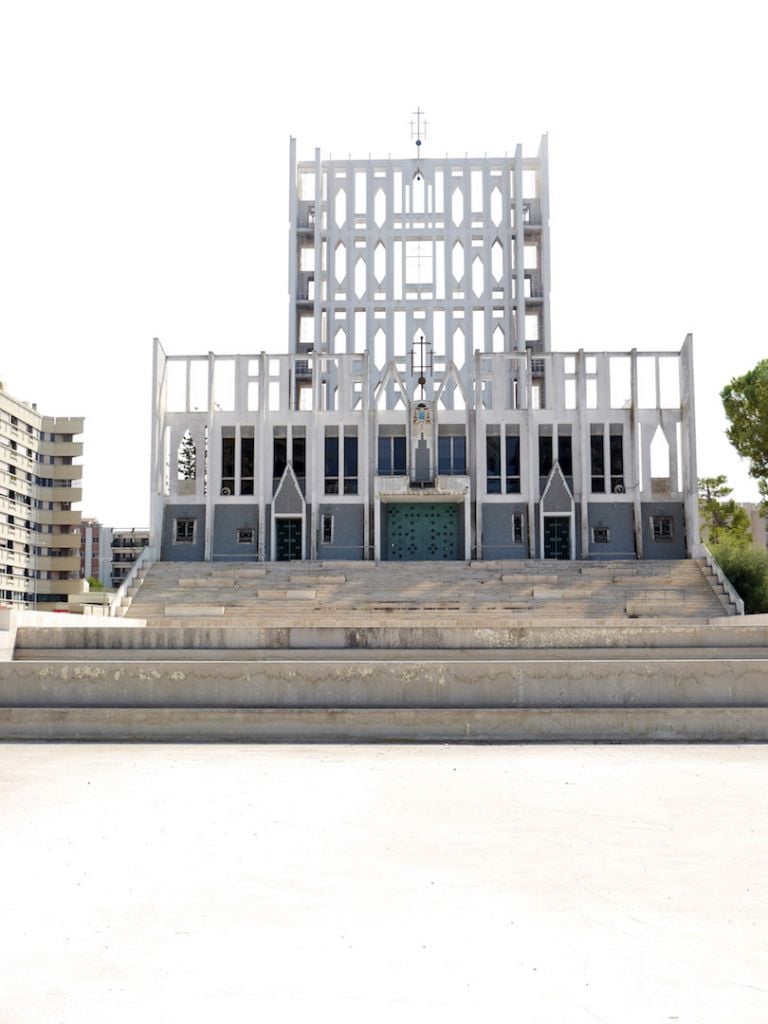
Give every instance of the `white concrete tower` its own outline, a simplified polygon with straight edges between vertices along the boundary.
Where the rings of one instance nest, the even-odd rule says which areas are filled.
[[[291,140],[290,243],[290,351],[294,353],[326,352],[332,355],[368,352],[372,366],[381,371],[394,360],[404,377],[416,377],[410,354],[421,333],[430,349],[436,377],[452,364],[468,390],[474,353],[550,352],[548,188],[547,139],[543,136],[537,155],[524,157],[519,145],[512,157],[436,159],[418,156],[408,159],[324,160],[316,149],[314,161],[297,162],[295,140]],[[398,399],[392,390],[388,407]]]

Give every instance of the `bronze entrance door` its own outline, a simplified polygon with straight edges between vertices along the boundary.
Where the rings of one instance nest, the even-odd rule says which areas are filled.
[[[386,535],[383,556],[389,560],[456,560],[460,557],[458,504],[451,502],[391,502],[386,505]]]
[[[277,517],[276,521],[276,560],[300,560],[302,556],[302,520],[298,517]]]
[[[544,516],[544,559],[570,560],[570,517],[552,516]]]

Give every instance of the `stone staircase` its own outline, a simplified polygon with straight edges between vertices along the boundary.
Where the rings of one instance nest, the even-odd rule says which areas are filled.
[[[0,740],[313,742],[747,742],[768,740],[768,622],[729,616],[726,600],[696,561],[653,563],[559,563],[383,564],[364,563],[202,564],[156,563],[148,570],[124,619],[111,628],[19,628],[14,661],[0,665]]]
[[[708,658],[686,649],[675,652],[624,650],[615,652],[549,651],[532,658],[529,652],[410,652],[410,657],[383,652],[252,652],[248,659],[110,660],[21,660],[0,665],[0,738],[4,740],[50,740],[208,742],[748,742],[768,740],[768,648],[763,627],[763,647],[709,651]]]
[[[532,621],[619,620],[657,619],[689,621],[731,614],[733,610],[720,586],[706,576],[701,563],[688,560],[656,562],[551,562],[410,563],[318,562],[271,563],[258,566],[248,563],[201,564],[155,563],[146,574],[127,612],[128,617],[145,619],[148,626],[185,627],[193,620],[197,628],[238,627],[329,626],[355,628],[474,625],[479,627]]]

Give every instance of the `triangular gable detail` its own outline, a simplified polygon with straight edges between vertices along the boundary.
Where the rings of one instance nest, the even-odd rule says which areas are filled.
[[[380,396],[390,382],[395,383],[399,388],[405,405],[407,406],[410,400],[405,384],[399,371],[398,370],[394,361],[390,361],[386,366],[383,375],[374,391],[374,405],[377,403]]]
[[[304,499],[291,463],[288,463],[280,480],[273,499],[273,512],[278,515],[304,515]]]
[[[555,462],[548,477],[541,499],[543,513],[571,513],[573,509],[573,497],[558,462]]]
[[[442,378],[434,397],[435,403],[439,400],[449,380],[452,379],[463,398],[466,403],[467,395],[463,384],[454,362],[450,361]]]

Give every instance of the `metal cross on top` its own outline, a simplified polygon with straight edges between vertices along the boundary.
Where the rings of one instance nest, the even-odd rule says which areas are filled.
[[[413,114],[416,120],[410,122],[411,132],[411,138],[415,139],[416,147],[416,156],[418,161],[423,139],[426,137],[427,129],[427,123],[424,117],[424,112],[418,108]],[[416,179],[421,181],[421,173],[417,163]]]
[[[425,396],[426,372],[432,372],[432,351],[430,342],[425,337],[423,332],[419,332],[418,338],[414,341],[411,353],[411,373],[415,374],[418,364],[419,376],[417,382],[421,389],[421,394],[422,400]],[[418,359],[417,365],[417,347],[419,348]]]
[[[417,111],[412,113],[416,120],[410,122],[411,132],[411,138],[416,140],[416,147],[420,147],[424,138],[426,138],[427,130],[427,123],[425,118],[422,122],[422,119],[426,113],[417,108]]]

